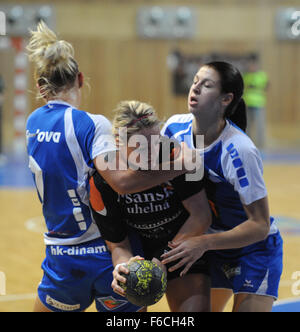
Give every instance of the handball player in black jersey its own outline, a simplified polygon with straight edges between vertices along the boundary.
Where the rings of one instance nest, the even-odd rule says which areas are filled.
[[[142,192],[122,195],[115,192],[100,174],[96,173],[90,181],[90,200],[94,218],[111,253],[115,269],[113,273],[114,278],[112,286],[115,292],[125,296],[124,290],[119,286],[118,281],[126,282],[126,280],[119,272],[128,273],[125,264],[132,260],[145,258],[159,263],[161,267],[165,268],[160,262],[162,254],[169,249],[168,245],[169,241],[178,241],[203,234],[211,224],[211,215],[202,180],[186,182],[184,174],[175,178],[171,181]],[[209,268],[207,259],[205,255],[190,266],[187,273],[181,269],[171,272],[167,272],[168,284],[166,295],[171,312],[191,312],[210,311],[210,287]],[[113,128],[120,151],[130,156],[134,149],[130,147],[127,140],[135,135],[143,135],[149,148],[146,163],[153,165],[153,158],[159,159],[159,150],[162,144],[159,139],[160,123],[155,114],[154,110],[150,105],[134,101],[119,103],[113,123]],[[133,251],[127,235],[132,232],[137,235],[142,246],[143,257],[133,255]],[[126,128],[127,136],[126,141],[120,134],[120,128]],[[125,143],[127,149],[122,149]]]

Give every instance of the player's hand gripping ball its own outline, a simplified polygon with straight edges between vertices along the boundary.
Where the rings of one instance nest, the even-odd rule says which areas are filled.
[[[119,273],[126,278],[126,283],[119,283],[126,293],[126,297],[128,301],[135,305],[140,306],[149,306],[154,304],[158,302],[163,296],[166,290],[167,284],[167,278],[165,272],[155,263],[149,260],[138,260],[130,262],[126,267],[129,269],[129,274]]]

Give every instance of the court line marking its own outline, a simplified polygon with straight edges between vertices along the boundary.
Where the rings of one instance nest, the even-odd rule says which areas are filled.
[[[279,287],[287,287],[291,286],[296,282],[293,280],[281,280],[279,284]]]
[[[8,295],[0,296],[0,302],[11,302],[25,300],[31,300],[36,298],[37,294],[38,293],[27,293],[29,294],[24,294]]]
[[[298,303],[300,300],[300,298],[298,297],[293,297],[295,298],[290,298],[279,300],[277,300],[274,304],[274,306],[285,304]]]
[[[48,230],[46,230],[44,218],[42,216],[38,216],[27,220],[25,223],[25,228],[30,231],[33,232],[42,234],[46,232]]]
[[[37,294],[38,293],[29,293],[27,294],[18,294],[6,295],[0,296],[0,302],[11,302],[25,300],[31,300],[36,298]],[[276,305],[281,304],[288,303],[299,300],[299,298],[288,298],[286,299],[278,300],[273,304]],[[280,284],[281,287],[288,287],[292,285],[293,283],[293,281],[287,280],[282,280]]]

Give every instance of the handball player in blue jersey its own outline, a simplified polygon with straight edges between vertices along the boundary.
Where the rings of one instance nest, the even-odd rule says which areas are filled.
[[[28,118],[26,129],[27,149],[29,157],[29,166],[33,175],[48,231],[44,236],[46,247],[46,258],[42,265],[44,276],[38,288],[38,295],[35,305],[34,311],[84,311],[95,300],[98,311],[136,311],[140,309],[113,292],[111,288],[113,266],[110,254],[96,224],[93,220],[89,204],[89,178],[97,169],[110,185],[116,190],[122,193],[133,192],[146,189],[183,173],[182,171],[157,171],[156,175],[134,171],[129,169],[121,170],[105,167],[108,154],[116,151],[115,141],[111,133],[111,124],[104,116],[92,114],[79,110],[81,99],[81,88],[83,84],[83,76],[74,57],[72,44],[59,39],[42,21],[35,32],[33,30],[27,49],[30,60],[34,63],[36,84],[40,95],[45,101],[45,105],[35,110]]]
[[[246,128],[246,108],[243,99],[243,80],[239,71],[227,62],[212,62],[201,67],[195,76],[189,92],[188,101],[189,114],[180,114],[172,116],[165,125],[161,134],[185,143],[191,148],[196,148],[197,135],[204,135],[204,149],[199,149],[199,153],[204,156],[205,178],[205,188],[213,213],[212,226],[207,234],[184,241],[179,241],[168,244],[174,249],[163,255],[163,263],[169,263],[175,260],[182,259],[171,270],[184,266],[186,272],[191,264],[206,252],[210,254],[212,289],[212,311],[222,311],[226,303],[233,293],[234,297],[233,311],[271,311],[273,303],[278,295],[278,289],[282,268],[282,239],[273,218],[269,214],[267,192],[263,178],[263,164],[259,152],[245,132]]]

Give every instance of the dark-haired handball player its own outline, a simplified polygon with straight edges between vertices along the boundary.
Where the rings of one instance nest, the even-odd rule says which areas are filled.
[[[182,241],[174,241],[168,245],[174,249],[162,256],[164,264],[180,260],[170,271],[185,265],[184,274],[188,271],[190,264],[200,258],[204,253],[209,252],[212,283],[212,311],[222,311],[233,291],[234,297],[233,311],[245,312],[258,311],[271,311],[273,303],[278,295],[278,289],[282,268],[282,239],[273,219],[269,214],[267,192],[263,178],[263,164],[259,152],[245,132],[246,128],[246,110],[243,98],[243,80],[239,71],[227,62],[212,62],[201,67],[195,76],[189,92],[188,103],[189,114],[174,115],[167,122],[162,131],[162,135],[175,138],[180,142],[185,141],[190,148],[195,148],[196,135],[204,135],[204,150],[199,152],[204,155],[205,175],[205,187],[213,213],[213,221],[208,234]]]
[[[113,191],[107,182],[96,172],[91,181],[91,204],[94,218],[111,252],[113,263],[115,267],[112,287],[115,292],[125,296],[124,290],[118,285],[118,281],[126,284],[126,278],[119,273],[129,273],[125,264],[134,259],[141,259],[141,257],[134,257],[128,235],[133,231],[138,237],[142,246],[144,259],[153,260],[162,266],[159,260],[164,250],[168,250],[168,241],[178,241],[202,234],[207,230],[211,222],[211,213],[202,180],[187,182],[184,175],[175,178],[169,182],[164,182],[148,190],[131,194],[121,195]],[[136,148],[138,142],[140,155],[139,166],[145,169],[159,161],[160,143],[160,122],[157,118],[154,110],[150,105],[136,101],[124,101],[118,105],[113,123],[113,130],[116,136],[120,151],[125,154],[125,160]],[[171,312],[197,312],[210,311],[210,288],[209,267],[207,259],[204,255],[191,266],[188,273],[181,277],[180,270],[167,274],[168,284],[166,294]],[[124,128],[127,135],[120,134]]]
[[[135,311],[140,309],[132,305],[123,298],[114,293],[111,288],[113,267],[110,254],[92,217],[89,205],[89,178],[97,169],[115,189],[125,193],[149,188],[184,172],[182,171],[155,171],[155,178],[150,172],[146,174],[128,169],[123,170],[107,167],[106,157],[108,153],[116,153],[115,141],[111,131],[111,124],[104,116],[92,114],[80,110],[81,94],[84,78],[74,57],[74,51],[71,44],[58,38],[42,21],[33,32],[27,48],[29,57],[35,66],[35,80],[40,95],[46,104],[33,112],[27,120],[26,133],[30,168],[33,175],[39,198],[42,204],[44,217],[48,231],[45,235],[46,257],[42,265],[44,276],[38,288],[38,297],[35,304],[34,311],[84,311],[96,298],[96,306],[98,311]]]

